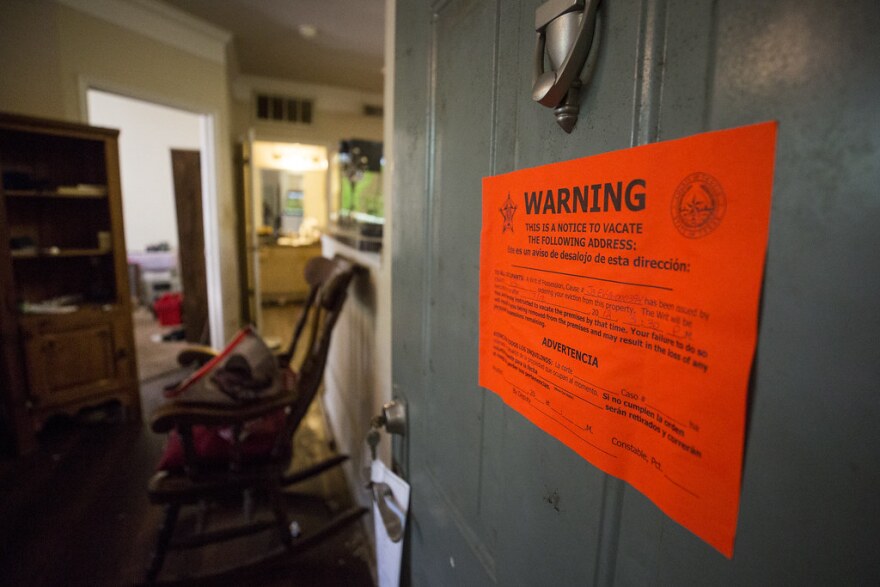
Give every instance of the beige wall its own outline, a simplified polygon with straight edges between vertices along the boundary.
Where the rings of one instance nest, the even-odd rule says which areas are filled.
[[[257,139],[280,142],[295,142],[325,146],[332,149],[338,148],[339,141],[343,139],[357,138],[380,141],[383,139],[383,122],[381,118],[373,118],[347,113],[317,111],[310,126],[297,125],[274,124],[263,122],[251,122],[250,117],[250,109],[247,104],[242,107],[235,110],[248,117],[244,126],[252,125]]]
[[[204,112],[213,111],[228,120],[227,77],[226,64],[198,57],[131,31],[64,6],[58,6],[58,27],[62,92],[68,118],[80,117],[81,81],[97,86],[108,85],[120,92],[141,94],[158,102],[164,102],[176,107]]]
[[[93,87],[212,116],[214,121],[214,136],[219,254],[224,263],[219,286],[222,293],[222,320],[226,336],[230,336],[239,326],[239,296],[237,259],[236,224],[231,164],[228,79],[225,64],[199,57],[68,7],[43,0],[3,0],[0,4],[0,58],[3,80],[0,84],[0,110],[50,118],[86,121],[85,89]]]
[[[233,136],[246,138],[252,130],[255,140],[275,142],[295,142],[324,146],[330,149],[337,149],[340,139],[359,138],[379,141],[383,140],[383,119],[361,115],[361,107],[365,104],[382,105],[382,95],[325,86],[249,76],[243,76],[234,82],[231,94],[231,104]],[[254,118],[252,95],[258,92],[273,95],[290,96],[314,100],[313,122],[308,125],[259,121]]]
[[[86,121],[85,91],[91,87],[212,116],[214,122],[219,258],[224,260],[219,287],[223,298],[223,325],[227,337],[239,327],[240,296],[237,261],[236,215],[231,146],[250,137],[261,140],[313,144],[335,149],[342,138],[383,139],[383,119],[361,116],[357,103],[377,103],[377,96],[296,83],[292,94],[315,99],[314,122],[308,126],[254,122],[250,98],[253,88],[285,94],[291,85],[284,81],[249,79],[243,84],[229,77],[236,65],[234,55],[226,54],[225,61],[208,59],[164,43],[51,0],[0,0],[0,110],[42,117]]]
[[[328,173],[325,169],[318,171],[308,171],[303,174],[304,180],[304,213],[306,217],[317,219],[319,226],[322,230],[326,228],[328,218],[327,205]]]
[[[56,6],[49,0],[2,0],[0,4],[0,71],[0,110],[26,115],[59,118],[63,117],[64,107],[60,87],[60,74]]]

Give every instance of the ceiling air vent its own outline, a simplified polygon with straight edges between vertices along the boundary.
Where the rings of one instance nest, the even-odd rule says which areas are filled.
[[[374,105],[365,104],[363,107],[363,115],[370,117],[383,117],[383,106],[379,105]]]
[[[260,120],[307,124],[312,124],[313,101],[308,99],[262,94],[256,94],[256,117]]]

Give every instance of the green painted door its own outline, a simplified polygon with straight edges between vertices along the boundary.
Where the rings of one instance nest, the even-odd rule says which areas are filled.
[[[408,404],[410,430],[395,456],[413,487],[406,576],[413,585],[644,585],[875,584],[880,576],[880,425],[880,346],[873,341],[880,328],[880,189],[880,118],[876,104],[880,95],[880,4],[873,0],[832,3],[815,0],[604,0],[600,12],[594,69],[582,93],[581,118],[570,136],[556,126],[551,112],[531,101],[535,0],[405,0],[396,6],[392,247],[393,295],[393,375],[395,394]],[[780,121],[772,217],[756,359],[749,405],[742,498],[735,555],[730,561],[663,514],[640,493],[589,464],[478,386],[478,286],[482,176],[773,119]]]

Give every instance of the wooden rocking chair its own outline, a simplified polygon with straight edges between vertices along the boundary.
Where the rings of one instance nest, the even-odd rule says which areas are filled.
[[[147,572],[147,582],[151,584],[157,580],[168,550],[194,548],[241,537],[274,528],[287,552],[281,551],[283,558],[306,549],[365,514],[367,509],[354,507],[337,515],[321,528],[301,537],[293,538],[282,492],[283,487],[312,477],[344,462],[349,457],[339,455],[292,474],[286,473],[292,458],[292,437],[306,414],[321,384],[332,332],[347,295],[347,289],[359,267],[341,257],[332,259],[314,258],[307,263],[304,274],[311,290],[294,331],[289,349],[277,358],[282,369],[293,364],[293,389],[239,405],[223,405],[172,401],[160,406],[152,416],[151,427],[154,432],[170,434],[168,444],[158,471],[149,482],[148,493],[151,502],[165,506],[165,516]],[[175,528],[182,506],[242,494],[250,497],[259,492],[267,496],[275,518],[268,521],[249,521],[237,527],[176,537]],[[206,364],[218,354],[210,348],[196,347],[182,351],[177,360],[182,364]],[[243,570],[240,566],[211,577],[216,578]],[[265,560],[248,563],[247,568],[258,568]],[[278,558],[276,553],[265,558]]]

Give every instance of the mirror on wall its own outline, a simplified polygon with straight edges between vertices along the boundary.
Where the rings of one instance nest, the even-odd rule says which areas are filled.
[[[305,217],[305,178],[304,174],[275,169],[261,169],[262,193],[262,217],[261,234],[268,236],[269,240],[281,237],[298,237]],[[310,221],[317,229],[318,221],[313,215],[309,215]]]
[[[324,146],[256,141],[253,146],[255,193],[253,216],[257,224],[255,228],[262,242],[271,243],[281,238],[283,243],[291,239],[299,242],[317,239],[327,226],[328,153]]]

